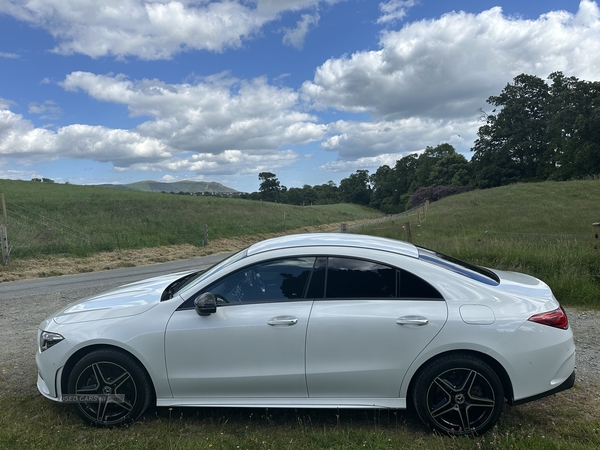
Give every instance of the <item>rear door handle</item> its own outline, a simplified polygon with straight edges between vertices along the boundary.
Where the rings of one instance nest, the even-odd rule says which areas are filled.
[[[396,323],[400,325],[411,325],[422,326],[427,325],[429,321],[426,317],[420,316],[404,316],[397,319]]]
[[[291,316],[277,316],[267,321],[268,325],[273,326],[288,326],[295,325],[298,321],[299,320],[295,317]]]

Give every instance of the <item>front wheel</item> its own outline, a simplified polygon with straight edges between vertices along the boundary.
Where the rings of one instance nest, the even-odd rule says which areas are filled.
[[[69,397],[73,397],[77,410],[84,420],[95,425],[106,426],[119,426],[137,419],[148,408],[152,395],[151,384],[145,371],[132,357],[119,351],[107,349],[94,351],[84,356],[73,368],[69,376],[68,385]]]
[[[413,391],[413,402],[419,416],[430,427],[446,434],[457,435],[481,435],[495,425],[502,411],[504,402],[504,392],[502,384],[495,372],[483,361],[475,357],[464,355],[452,355],[433,360],[421,373],[415,384]]]

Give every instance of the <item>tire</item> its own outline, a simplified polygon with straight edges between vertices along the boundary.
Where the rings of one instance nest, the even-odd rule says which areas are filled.
[[[79,361],[75,365],[69,376],[68,385],[69,396],[72,396],[77,411],[85,421],[98,426],[110,427],[123,425],[131,422],[138,418],[148,407],[153,396],[151,383],[147,374],[137,361],[130,356],[117,350],[104,349],[94,351],[86,355]]]
[[[418,415],[425,424],[442,433],[453,435],[481,435],[495,425],[502,411],[504,402],[504,392],[502,384],[499,378],[489,365],[477,358],[467,355],[449,355],[435,360],[428,364],[418,376],[413,391],[413,402]]]

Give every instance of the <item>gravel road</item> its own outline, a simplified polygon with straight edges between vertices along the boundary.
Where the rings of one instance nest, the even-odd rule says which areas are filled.
[[[91,274],[73,276],[81,278],[59,277],[53,279],[5,283],[0,283],[0,363],[0,396],[35,393],[37,372],[35,362],[37,327],[43,319],[60,308],[81,298],[96,294],[130,281],[144,278],[151,275],[148,271],[148,266],[140,268],[117,270],[108,276]],[[590,388],[597,396],[600,383],[600,311],[566,310],[574,333],[577,350],[577,383],[586,393]],[[176,266],[168,263],[153,266],[153,270],[156,274],[182,270],[192,267],[201,268],[210,266],[225,255],[218,255],[211,259],[201,258],[194,260],[188,260],[188,266],[180,263]],[[99,277],[93,282],[93,276]]]

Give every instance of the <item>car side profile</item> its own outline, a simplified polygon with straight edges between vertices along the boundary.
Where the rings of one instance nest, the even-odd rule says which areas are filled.
[[[38,332],[38,390],[53,401],[74,403],[84,420],[95,425],[116,426],[135,420],[152,404],[165,407],[184,406],[319,408],[414,408],[425,424],[439,432],[455,435],[481,434],[492,427],[500,417],[505,401],[514,406],[565,390],[574,385],[575,348],[567,317],[546,283],[527,275],[477,267],[405,242],[363,235],[326,233],[290,235],[263,241],[233,255],[204,272],[170,274],[134,283],[73,303],[42,322]]]

